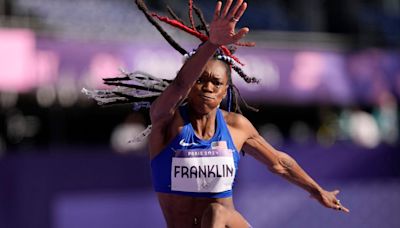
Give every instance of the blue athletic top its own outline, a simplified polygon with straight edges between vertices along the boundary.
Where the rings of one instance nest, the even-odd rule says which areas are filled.
[[[156,157],[151,160],[151,164],[153,185],[156,192],[184,195],[196,197],[219,198],[232,197],[232,192],[233,182],[237,172],[240,156],[234,144],[228,129],[221,110],[217,109],[216,120],[216,128],[214,136],[208,140],[202,140],[195,135],[194,130],[189,120],[187,112],[187,105],[180,107],[179,111],[184,121],[184,126],[181,131]]]

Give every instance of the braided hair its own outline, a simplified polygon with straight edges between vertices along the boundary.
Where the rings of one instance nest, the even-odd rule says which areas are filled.
[[[145,72],[137,71],[131,73],[121,70],[121,74],[117,77],[103,79],[104,84],[112,86],[112,89],[96,90],[81,89],[83,93],[97,101],[98,105],[133,104],[133,110],[138,111],[141,109],[149,109],[153,101],[165,90],[173,80],[161,79]],[[159,32],[170,45],[187,59],[194,55],[196,50],[188,52],[175,41],[162,27],[155,19],[164,22],[196,37],[203,43],[208,40],[209,33],[208,26],[200,9],[194,5],[193,0],[189,0],[189,16],[190,26],[185,24],[183,20],[177,16],[171,8],[167,6],[167,11],[171,17],[163,16],[150,12],[143,0],[134,0],[137,6],[147,19]],[[227,108],[229,112],[236,112],[241,113],[239,102],[243,102],[247,109],[258,111],[257,109],[250,106],[246,102],[242,97],[238,89],[233,83],[231,75],[233,69],[246,83],[259,83],[259,79],[247,75],[241,68],[244,64],[233,54],[238,46],[249,47],[256,46],[251,42],[238,42],[231,46],[220,46],[213,57],[213,59],[223,62],[227,69],[228,75]],[[151,124],[148,128],[129,142],[138,142],[143,140],[151,131]],[[195,26],[195,21],[193,15],[193,10],[201,24]]]

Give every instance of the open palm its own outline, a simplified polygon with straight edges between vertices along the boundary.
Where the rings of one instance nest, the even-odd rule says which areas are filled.
[[[238,0],[232,8],[232,0],[227,0],[227,1],[221,12],[222,4],[219,0],[216,6],[213,19],[210,25],[210,32],[209,41],[214,44],[221,45],[226,45],[230,44],[235,43],[245,36],[249,32],[249,28],[241,28],[236,34],[235,29],[236,24],[245,11],[247,7],[247,3],[242,0]]]

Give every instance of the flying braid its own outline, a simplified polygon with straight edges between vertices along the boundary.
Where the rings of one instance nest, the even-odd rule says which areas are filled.
[[[83,88],[82,92],[94,100],[100,105],[111,105],[132,103],[134,112],[143,109],[149,109],[152,103],[168,86],[173,80],[161,79],[144,72],[137,71],[132,73],[129,73],[122,70],[120,77],[107,78],[103,79],[104,84],[111,86],[111,89],[97,90],[90,90]],[[155,19],[164,22],[196,37],[203,43],[209,39],[209,31],[208,26],[200,9],[194,5],[193,0],[188,0],[189,12],[188,11],[190,27],[186,25],[182,19],[177,16],[171,8],[167,6],[167,10],[171,18],[150,12],[143,0],[135,0],[137,7],[144,14],[146,18],[157,30],[172,47],[186,58],[190,58],[196,51],[188,52],[175,41],[162,27]],[[237,47],[252,47],[256,45],[252,42],[238,42],[228,47],[226,46],[220,46],[215,54],[213,58],[223,62],[227,68],[228,76],[227,107],[228,111],[241,113],[240,103],[243,103],[248,110],[257,111],[259,110],[247,104],[241,95],[237,87],[233,84],[231,72],[233,69],[246,83],[259,83],[259,79],[247,75],[241,68],[244,64],[233,54]],[[129,142],[138,142],[147,137],[151,130],[151,124],[143,132]],[[193,10],[200,24],[196,27],[193,15]]]

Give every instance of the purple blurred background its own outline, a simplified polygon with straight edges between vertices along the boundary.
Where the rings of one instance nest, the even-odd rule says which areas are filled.
[[[147,111],[133,112],[130,105],[100,107],[80,93],[81,88],[104,88],[101,78],[117,76],[120,68],[130,71],[140,70],[172,80],[182,63],[182,57],[167,44],[136,8],[131,0],[72,0],[0,0],[0,228],[166,227],[155,194],[152,189],[145,142],[133,145],[126,142],[150,124]],[[399,116],[400,82],[400,2],[391,0],[355,1],[256,1],[249,1],[249,8],[239,25],[248,26],[252,29],[246,40],[257,41],[257,48],[239,48],[236,55],[245,63],[244,72],[261,79],[260,85],[248,85],[235,76],[234,81],[247,101],[261,110],[257,113],[244,110],[244,114],[271,144],[293,156],[306,171],[327,189],[341,189],[340,200],[352,211],[348,215],[323,208],[304,191],[273,174],[250,156],[242,157],[234,195],[237,209],[256,227],[390,227],[400,227],[400,175]],[[187,1],[179,0],[147,1],[151,9],[165,14],[165,4],[169,4],[181,18],[186,18]],[[187,35],[164,26],[188,51],[195,48],[199,42]],[[210,18],[214,5],[212,1],[195,1],[204,11],[206,18]]]

